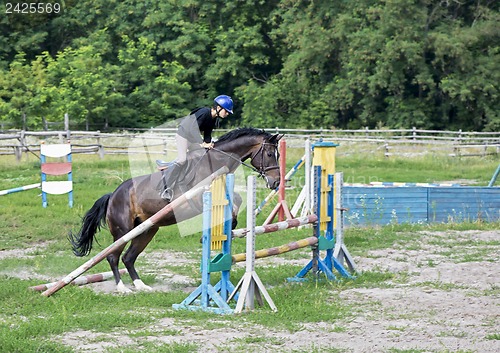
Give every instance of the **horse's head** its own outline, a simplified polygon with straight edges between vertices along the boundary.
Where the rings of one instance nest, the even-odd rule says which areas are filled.
[[[239,156],[240,163],[250,158],[252,167],[266,180],[268,188],[273,189],[279,187],[280,177],[280,170],[278,162],[279,157],[278,148],[278,142],[284,136],[279,134],[273,135],[262,130],[251,128],[238,128],[227,133],[219,138],[215,145],[215,150],[220,150],[226,153],[235,154]]]
[[[279,186],[280,180],[280,169],[278,161],[279,157],[278,146],[278,142],[284,135],[274,134],[276,135],[263,135],[263,138],[261,142],[253,147],[251,157],[250,156],[252,165],[266,181],[268,188],[275,189]]]

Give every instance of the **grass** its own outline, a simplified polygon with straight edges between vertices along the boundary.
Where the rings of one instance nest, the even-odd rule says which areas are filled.
[[[144,338],[179,335],[183,326],[197,327],[201,330],[237,328],[243,325],[253,325],[271,330],[301,331],[307,323],[324,322],[333,323],[332,332],[345,332],[344,322],[354,318],[359,309],[354,303],[343,299],[342,292],[356,288],[388,288],[394,285],[394,281],[406,281],[405,277],[382,270],[369,271],[359,274],[356,281],[288,283],[285,278],[293,276],[302,268],[296,265],[259,266],[259,274],[275,303],[280,303],[278,313],[273,313],[265,306],[243,316],[226,316],[222,318],[206,313],[174,311],[171,304],[180,303],[186,296],[185,288],[177,286],[166,292],[138,293],[128,296],[97,293],[88,288],[68,286],[61,292],[48,299],[26,289],[43,281],[39,278],[58,278],[69,273],[86,260],[72,256],[67,238],[68,231],[78,229],[83,214],[102,195],[112,191],[131,174],[127,157],[108,156],[102,161],[95,156],[77,155],[73,157],[74,169],[75,206],[70,210],[65,196],[49,195],[49,208],[42,208],[38,189],[0,197],[0,279],[3,284],[0,288],[0,344],[4,352],[73,352],[71,347],[59,344],[67,333],[80,331],[97,333],[93,340],[113,343],[112,334],[124,331],[133,341],[127,346],[108,345],[105,352],[191,352],[199,349],[198,343],[154,342]],[[351,156],[337,158],[337,170],[343,170],[347,182],[364,182],[368,180],[431,182],[459,179],[470,179],[480,184],[486,184],[496,166],[497,161],[486,159],[468,159],[428,158],[407,160],[401,159],[365,159]],[[368,256],[369,251],[401,246],[418,248],[418,240],[426,231],[440,231],[491,230],[498,229],[500,225],[481,222],[462,222],[458,223],[425,225],[395,224],[383,227],[346,229],[345,237],[347,246],[355,256]],[[199,284],[200,233],[179,237],[174,228],[162,228],[145,251],[178,252],[182,258],[193,260],[187,264],[165,266],[165,270],[191,278],[193,287]],[[39,182],[39,163],[33,155],[19,163],[10,157],[0,157],[0,190]],[[261,235],[257,241],[257,247],[270,247],[310,236],[311,229],[284,231],[277,244],[275,235]],[[256,334],[236,342],[243,352],[246,346],[280,348],[281,342]],[[97,237],[98,243],[91,254],[95,254],[111,243],[110,233],[104,229]],[[306,259],[310,256],[307,248],[282,255],[284,259]],[[243,252],[246,248],[244,239],[234,240],[234,252]],[[153,285],[159,281],[154,274],[147,274],[142,277],[147,284]],[[298,186],[289,190],[287,196],[291,205],[299,190]],[[339,352],[334,348],[310,346],[310,351]],[[173,320],[173,327],[154,327],[162,319]],[[100,263],[92,272],[110,271],[106,263]],[[470,259],[462,256],[461,261],[475,261],[475,256],[484,256],[484,250],[479,250]],[[237,268],[232,276],[237,279],[243,275],[244,268]],[[294,156],[301,153],[293,150],[288,154],[291,168]],[[146,262],[141,256],[138,261],[138,269],[144,269]],[[432,287],[448,290],[454,290],[433,282]],[[497,333],[485,337],[489,340],[499,340]],[[395,352],[420,352],[416,350],[391,350]],[[498,241],[480,245],[498,246]],[[260,199],[268,192],[261,187]],[[262,223],[266,215],[260,215],[257,223]],[[376,308],[376,304],[372,303],[365,309]],[[245,222],[243,213],[239,224]],[[391,330],[398,331],[398,326],[393,326]]]

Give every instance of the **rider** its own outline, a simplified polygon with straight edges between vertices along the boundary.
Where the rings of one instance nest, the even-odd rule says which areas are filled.
[[[211,108],[207,107],[197,108],[192,111],[187,117],[183,118],[178,128],[176,135],[176,141],[178,152],[177,159],[170,165],[165,173],[164,180],[164,184],[167,188],[161,192],[161,198],[170,201],[173,197],[173,188],[187,160],[187,151],[195,149],[200,147],[208,149],[213,148],[212,136],[212,132],[216,126],[218,118],[223,119],[233,112],[233,102],[230,96],[224,95],[220,95],[215,98]],[[159,167],[166,165],[161,161],[156,161]],[[199,136],[203,131],[203,139]]]

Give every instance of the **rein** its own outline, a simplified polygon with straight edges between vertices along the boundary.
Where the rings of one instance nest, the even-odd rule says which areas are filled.
[[[279,169],[278,165],[276,166],[264,167],[263,163],[264,160],[264,156],[262,155],[260,166],[261,167],[257,168],[252,165],[248,164],[228,153],[217,148],[213,147],[212,149],[225,155],[240,163],[242,165],[258,173],[261,177],[265,177],[265,172],[275,169]],[[262,142],[260,148],[249,158],[253,161],[254,158],[263,150],[265,144],[266,145],[272,145],[276,147],[277,148],[278,147],[273,144],[271,144],[266,142]]]

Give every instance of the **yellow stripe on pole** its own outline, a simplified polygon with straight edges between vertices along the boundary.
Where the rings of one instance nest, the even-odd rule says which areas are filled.
[[[301,248],[316,244],[319,239],[313,236],[307,238],[276,247],[265,249],[255,251],[255,258],[262,258],[281,254],[295,250]],[[233,263],[241,262],[246,260],[246,253],[239,253],[232,256]]]

